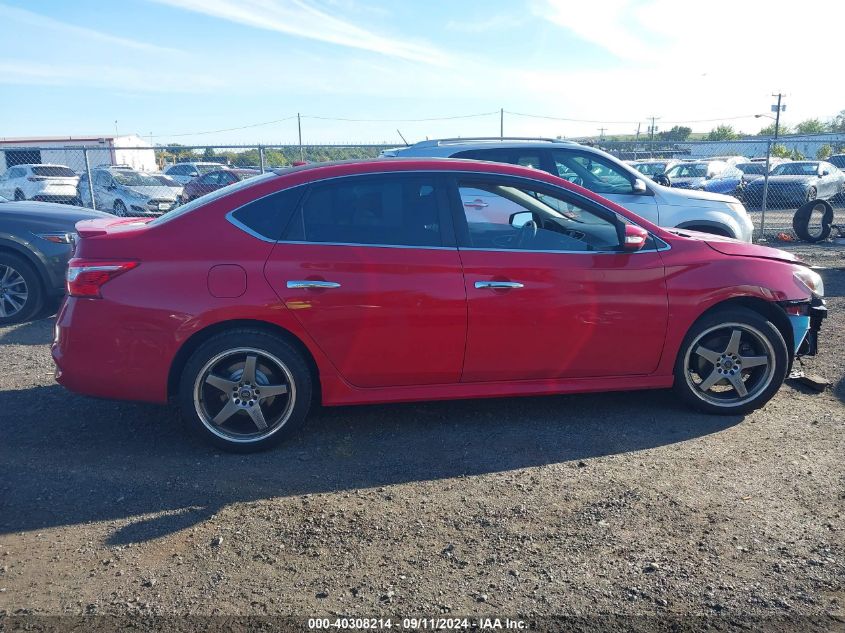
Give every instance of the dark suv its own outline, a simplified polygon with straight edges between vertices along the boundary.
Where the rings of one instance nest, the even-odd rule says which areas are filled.
[[[66,205],[28,201],[12,202],[0,198],[0,287],[0,326],[13,324],[54,313],[64,295],[67,264],[73,250],[76,235],[75,224],[81,220],[112,217],[103,213]]]

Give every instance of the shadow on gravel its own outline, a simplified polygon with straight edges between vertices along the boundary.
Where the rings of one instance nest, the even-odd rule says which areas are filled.
[[[232,455],[218,452],[184,432],[175,410],[150,405],[117,403],[77,397],[56,386],[0,392],[0,534],[94,521],[133,521],[112,533],[110,544],[148,541],[195,525],[230,503],[285,496],[381,486],[495,472],[647,449],[719,432],[740,422],[740,417],[707,416],[687,410],[668,392],[620,393],[318,409],[304,432],[273,451],[251,455]]]
[[[53,329],[55,321],[53,318],[45,318],[11,327],[0,335],[0,345],[40,345],[51,344],[53,337]]]

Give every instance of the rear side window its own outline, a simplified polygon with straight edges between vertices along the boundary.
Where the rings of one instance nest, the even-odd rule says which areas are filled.
[[[71,169],[61,166],[34,166],[32,169],[33,174],[37,176],[50,177],[74,177],[77,175]]]
[[[478,150],[467,150],[453,155],[452,158],[458,158],[506,163],[539,169],[542,168],[540,152],[533,150],[509,149],[480,149]]]
[[[325,243],[429,247],[442,246],[440,212],[442,204],[436,178],[432,175],[389,174],[391,175],[348,178],[314,185],[308,194],[296,219],[290,225],[285,234],[286,240]]]
[[[266,240],[277,241],[290,220],[304,192],[305,187],[295,187],[277,192],[251,202],[231,212],[231,219],[242,228]]]

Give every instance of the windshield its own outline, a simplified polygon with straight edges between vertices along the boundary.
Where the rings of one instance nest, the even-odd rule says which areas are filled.
[[[152,225],[163,224],[173,219],[177,218],[221,197],[226,196],[245,187],[250,187],[256,184],[277,176],[274,172],[266,172],[265,174],[244,180],[222,188],[194,199],[173,211],[157,217],[148,224]]]
[[[33,174],[37,176],[48,177],[76,177],[76,173],[67,167],[61,166],[33,166],[32,169]]]
[[[171,178],[163,174],[154,174],[153,177],[165,186],[169,187],[180,188],[183,186]]]
[[[127,170],[113,171],[112,173],[114,180],[119,184],[124,186],[137,187],[162,186],[162,182],[159,180],[159,176],[146,173]]]
[[[761,163],[745,163],[736,165],[736,169],[741,170],[744,174],[755,175],[763,175],[766,173],[765,164]]]
[[[634,168],[641,173],[648,176],[651,176],[664,173],[667,164],[662,162],[657,162],[653,163],[643,163],[635,164]]]
[[[671,178],[704,178],[707,174],[707,163],[689,163],[687,164],[680,164],[670,169],[667,175]]]
[[[773,176],[778,175],[792,175],[813,176],[818,174],[819,167],[818,163],[804,162],[794,162],[790,163],[785,163],[774,168],[771,173]]]

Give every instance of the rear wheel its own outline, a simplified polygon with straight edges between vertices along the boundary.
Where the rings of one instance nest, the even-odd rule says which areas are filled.
[[[41,308],[43,301],[43,292],[41,282],[35,270],[29,263],[19,256],[4,252],[0,252],[0,326],[23,322],[31,319]]]
[[[113,210],[115,215],[120,217],[124,217],[128,215],[126,205],[120,200],[116,200],[113,206]]]
[[[781,334],[773,324],[757,313],[743,308],[718,310],[700,319],[689,331],[679,352],[675,370],[675,390],[684,400],[703,411],[720,414],[744,414],[763,406],[778,390],[786,377],[789,361],[789,351]]]
[[[252,452],[268,448],[287,438],[304,425],[311,401],[312,383],[310,372],[301,355],[282,339],[259,330],[237,329],[213,337],[199,347],[186,363],[181,379],[179,397],[183,416],[191,428],[206,440],[225,450],[236,452]]]

